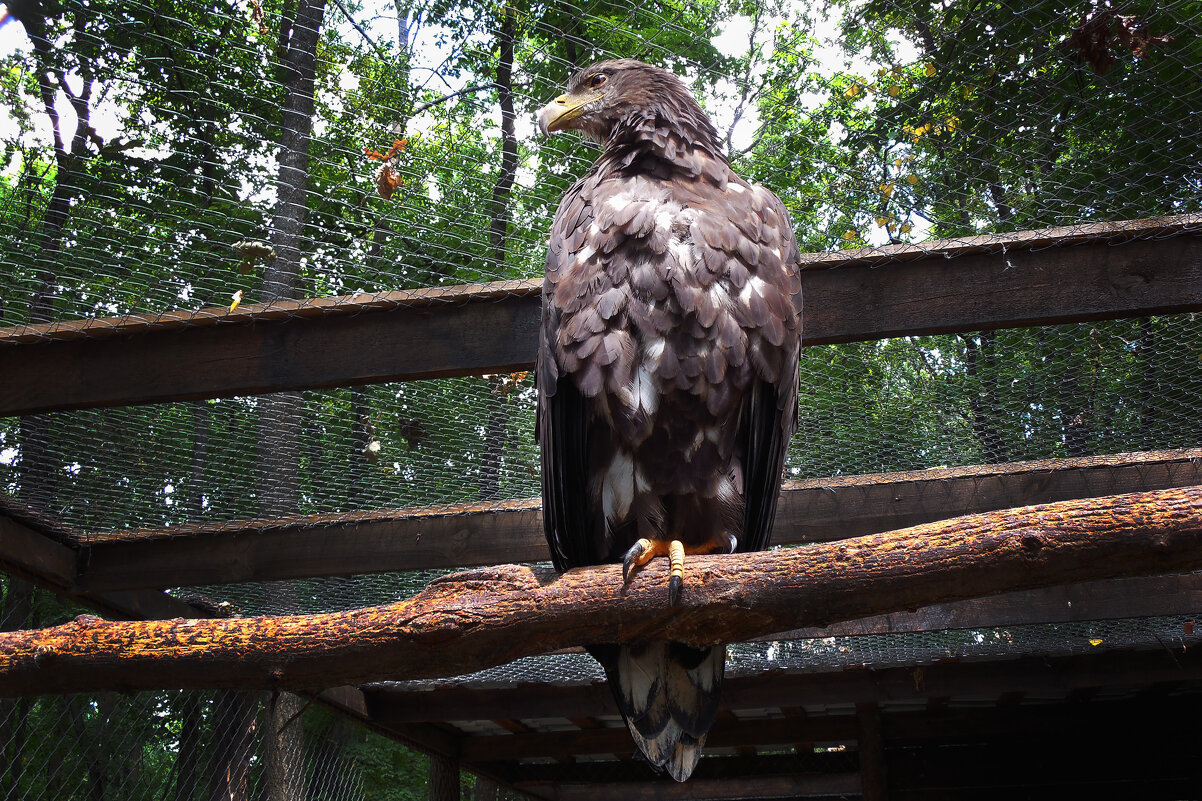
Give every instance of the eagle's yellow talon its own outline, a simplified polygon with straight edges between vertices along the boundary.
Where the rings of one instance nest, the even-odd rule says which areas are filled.
[[[656,556],[664,553],[662,543],[644,537],[634,543],[625,555],[623,562],[623,581],[628,581],[631,573],[635,567],[640,567],[644,565]]]
[[[685,547],[680,540],[671,540],[668,551],[670,567],[669,599],[671,605],[675,605],[678,601],[683,582]]]

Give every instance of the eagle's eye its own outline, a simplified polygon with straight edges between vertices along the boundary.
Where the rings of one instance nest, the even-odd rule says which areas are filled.
[[[589,89],[597,89],[604,85],[607,81],[607,74],[599,73],[594,75],[590,78],[589,85]]]

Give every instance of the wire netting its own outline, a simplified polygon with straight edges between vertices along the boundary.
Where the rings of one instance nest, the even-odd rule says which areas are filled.
[[[973,629],[955,629],[739,643],[727,646],[726,677],[744,677],[762,674],[830,673],[846,669],[886,670],[890,668],[926,666],[941,663],[1004,660],[1019,655],[1053,657],[1078,656],[1106,650],[1153,650],[1179,653],[1202,642],[1202,634],[1195,634],[1194,616],[1167,616],[1151,618],[1116,619]],[[563,686],[604,681],[604,673],[594,659],[583,653],[565,653],[524,658],[507,664],[466,675],[439,679],[384,683],[380,685],[419,691],[451,686],[491,689],[534,683]]]
[[[0,699],[0,793],[7,799],[71,801],[139,801],[276,798],[334,801],[424,801],[428,796],[429,763],[426,755],[361,725],[349,716],[307,696],[263,692],[174,690],[136,693],[102,692]],[[84,609],[11,577],[0,577],[0,631],[16,626],[33,628],[63,623]],[[465,772],[462,777],[464,797],[471,797],[478,778]],[[493,787],[492,793],[475,796],[500,801],[518,797]]]
[[[5,762],[0,781],[9,798],[99,799],[104,798],[155,801],[166,798],[258,797],[270,779],[265,766],[271,759],[263,729],[271,719],[266,712],[274,700],[254,692],[176,692],[47,696],[0,701],[0,730],[5,736]],[[387,783],[387,774],[361,758],[365,753],[382,748],[381,758],[388,759],[388,751],[404,750],[394,743],[321,708],[311,707],[289,723],[283,747],[297,743],[303,767],[287,779],[299,793],[287,797],[341,800],[372,798],[372,790]],[[424,798],[421,788],[413,788],[412,799]],[[406,751],[405,758],[420,763],[420,758]]]
[[[879,246],[1199,211],[1199,16],[1193,3],[1154,5],[829,3],[818,8],[771,1],[748,6],[561,4],[550,7],[410,4],[282,7],[267,3],[84,5],[68,2],[3,28],[6,96],[0,130],[0,322],[28,334],[28,325],[231,306],[234,301],[334,296],[539,275],[551,212],[568,183],[586,169],[593,151],[570,137],[539,137],[533,111],[559,92],[571,69],[601,57],[633,54],[682,73],[716,119],[736,168],[784,197],[806,251]],[[0,419],[0,487],[77,532],[535,496],[537,488],[532,376],[516,374]],[[1199,339],[1192,315],[1038,329],[903,339],[806,349],[802,424],[788,463],[793,478],[1193,446]],[[269,452],[292,454],[286,479],[262,467]]]
[[[1183,230],[1202,228],[1202,5],[1196,2],[925,3],[895,0],[616,3],[575,0],[545,4],[399,0],[394,3],[252,0],[10,3],[0,50],[0,327],[34,341],[70,327],[86,336],[102,317],[221,314],[240,304],[324,298],[350,306],[363,294],[540,276],[547,232],[559,196],[590,164],[594,152],[572,137],[540,138],[532,118],[577,68],[601,57],[637,57],[672,68],[692,87],[716,121],[736,170],[783,197],[805,252],[962,240],[1002,242],[1012,232],[1062,225],[1065,238],[1091,224],[1173,215]],[[265,518],[490,503],[538,496],[533,375],[513,373],[0,418],[0,493],[46,527],[83,544],[108,532]],[[787,478],[804,479],[1198,447],[1202,404],[1202,318],[1178,313],[1124,320],[883,340],[803,349],[801,423],[788,457]],[[25,699],[0,706],[5,791],[23,798],[186,798],[185,771],[203,788],[220,773],[214,737],[265,718],[263,697],[242,704],[231,694],[149,693]],[[349,608],[411,595],[432,573],[384,573],[288,582],[179,588],[247,614]],[[369,798],[371,777],[400,769],[382,745],[354,758],[366,735],[311,707],[296,720],[320,747],[306,750],[308,797]],[[742,646],[733,663],[759,664],[792,650],[849,664],[881,647],[904,663],[971,651],[975,643],[953,632],[938,641],[869,640]],[[985,632],[992,655],[1127,644],[1139,638],[1104,622],[1105,632],[1048,628],[1016,638]],[[242,753],[246,782],[262,787],[262,744]],[[587,678],[589,666],[567,660],[554,668]]]
[[[368,387],[54,413],[37,417],[41,451],[54,464],[34,486],[21,484],[22,427],[19,418],[7,418],[0,445],[11,457],[0,465],[0,484],[16,499],[47,512],[86,542],[90,533],[272,517],[272,487],[286,480],[261,467],[264,453],[292,453],[294,500],[285,512],[312,515],[412,507],[431,507],[538,497],[539,477],[533,378],[522,376],[441,379]],[[799,429],[788,455],[786,478],[796,480],[886,472],[1190,448],[1198,445],[1202,405],[1202,317],[1187,314],[970,334],[914,337],[803,349]],[[263,423],[263,407],[283,401],[296,413],[293,424],[275,429]]]
[[[250,299],[327,296],[539,275],[550,214],[567,184],[587,167],[592,152],[570,138],[538,138],[532,112],[559,92],[571,70],[599,57],[636,56],[668,65],[685,76],[717,120],[737,168],[783,195],[807,251],[1195,212],[1199,210],[1199,22],[1195,3],[988,3],[834,2],[815,7],[767,0],[750,5],[561,3],[551,6],[410,3],[292,6],[270,2],[61,4],[25,38],[16,24],[6,28],[5,124],[0,133],[0,249],[4,263],[4,319],[8,325],[226,305],[237,290]],[[311,118],[311,130],[285,142],[283,122]],[[307,215],[292,217],[290,190],[305,198]],[[315,56],[302,53],[312,26],[318,27]],[[295,182],[293,155],[306,180]]]

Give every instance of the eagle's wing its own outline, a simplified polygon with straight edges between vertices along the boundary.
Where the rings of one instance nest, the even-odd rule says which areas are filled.
[[[561,572],[575,566],[598,563],[608,548],[603,525],[592,514],[587,492],[588,474],[588,432],[591,415],[575,383],[563,374],[555,356],[554,341],[559,327],[560,309],[549,300],[560,274],[561,259],[568,258],[578,250],[591,214],[581,195],[581,180],[565,195],[556,214],[550,235],[543,292],[542,316],[536,365],[536,380],[538,389],[537,430],[541,456],[542,506],[544,525],[554,566]]]
[[[768,547],[780,489],[785,458],[791,436],[796,430],[798,415],[799,339],[796,348],[783,366],[780,381],[754,380],[742,410],[739,442],[744,451],[744,479],[745,523],[737,551],[758,551]],[[751,190],[763,197],[765,206],[777,220],[786,221],[783,226],[761,228],[761,260],[780,253],[785,284],[782,288],[793,299],[796,312],[800,318],[802,298],[798,279],[799,248],[787,223],[789,217],[783,203],[775,195],[759,186],[753,186]],[[741,236],[748,236],[750,232],[740,231]]]

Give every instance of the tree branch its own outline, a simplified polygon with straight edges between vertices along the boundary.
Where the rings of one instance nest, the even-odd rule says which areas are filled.
[[[110,689],[129,691],[159,688],[311,689],[376,680],[428,678],[460,674],[569,646],[661,636],[699,645],[746,640],[765,634],[1010,591],[1108,578],[1202,569],[1202,486],[1056,503],[968,516],[857,539],[733,556],[693,557],[689,564],[681,604],[669,607],[664,559],[646,566],[623,588],[619,565],[577,569],[558,577],[552,571],[506,566],[458,573],[435,581],[415,597],[396,604],[341,613],[267,618],[108,622],[87,616],[51,629],[0,634],[0,696]]]
[[[343,17],[351,24],[364,40],[377,54],[383,60],[389,60],[389,55],[372,38],[360,24],[354,18],[350,12],[341,0],[333,0]]]
[[[494,81],[488,82],[464,88],[457,91],[446,94],[434,100],[425,103],[418,107],[412,112],[411,117],[415,117],[434,107],[457,97],[483,90],[495,88],[500,89],[506,88]]]

